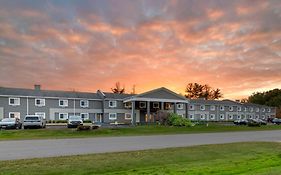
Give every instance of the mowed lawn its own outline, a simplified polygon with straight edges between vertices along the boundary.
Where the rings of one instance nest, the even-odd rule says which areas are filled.
[[[0,161],[0,174],[13,174],[22,175],[45,174],[118,174],[122,175],[127,174],[187,174],[217,174],[272,175],[281,175],[281,143],[259,142],[250,142],[248,143],[237,143],[213,145],[207,145],[190,147],[153,150],[113,153],[58,157],[10,161]]]
[[[76,131],[76,129],[39,129],[17,130],[0,130],[0,140],[8,140],[29,139],[39,139],[62,138],[75,138],[92,137],[115,136],[121,136],[142,135],[146,135],[169,134],[181,134],[196,133],[219,132],[247,131],[268,130],[281,130],[281,125],[270,125],[258,127],[238,126],[232,126],[234,125],[229,126],[212,123],[208,127],[205,125],[199,125],[192,127],[178,127],[156,126],[153,125],[147,126],[127,127],[123,128],[117,127],[119,128],[101,128],[96,130],[84,131]]]

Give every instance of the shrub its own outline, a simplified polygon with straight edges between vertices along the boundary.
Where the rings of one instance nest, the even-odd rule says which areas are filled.
[[[86,126],[80,125],[77,127],[77,131],[81,131],[90,130],[91,128],[91,126]]]
[[[82,122],[87,123],[92,123],[92,121],[88,119],[89,120],[85,120]]]
[[[174,113],[170,113],[167,120],[167,124],[173,126],[183,126],[188,127],[192,126],[192,125],[191,121],[178,115]]]
[[[93,126],[92,127],[93,131],[94,130],[99,128],[99,126],[95,125]]]
[[[55,123],[67,123],[67,120],[57,120],[55,121],[53,122]]]

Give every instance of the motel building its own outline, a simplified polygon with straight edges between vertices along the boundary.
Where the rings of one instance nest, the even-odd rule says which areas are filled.
[[[139,94],[117,94],[105,92],[99,90],[95,93],[85,92],[63,91],[55,90],[42,90],[40,85],[35,85],[33,89],[12,88],[0,87],[0,119],[5,118],[18,118],[23,120],[26,115],[37,115],[41,116],[47,120],[67,120],[70,115],[81,116],[83,120],[90,120],[97,123],[104,123],[137,124],[154,123],[158,121],[160,112],[172,112],[189,119],[193,121],[233,121],[239,119],[253,119],[257,118],[262,119],[272,118],[276,116],[276,108],[267,106],[247,103],[241,103],[230,100],[215,100],[193,99],[188,99],[164,87],[163,87]]]

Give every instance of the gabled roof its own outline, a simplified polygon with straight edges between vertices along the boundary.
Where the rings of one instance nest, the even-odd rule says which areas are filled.
[[[122,99],[133,96],[135,94],[121,94],[115,93],[103,92],[105,96],[105,98],[114,99]]]
[[[38,90],[30,89],[16,88],[12,88],[0,87],[0,95],[15,96],[20,96],[39,97],[53,97],[72,98],[76,98],[95,99],[101,99],[101,98],[97,93],[85,92],[67,91],[48,90]]]

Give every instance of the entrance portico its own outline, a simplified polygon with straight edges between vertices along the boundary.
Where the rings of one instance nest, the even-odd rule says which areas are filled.
[[[188,99],[178,94],[177,94],[170,90],[163,87],[158,89],[157,89],[137,95],[128,98],[123,101],[126,103],[131,103],[131,108],[132,124],[135,125],[136,123],[136,112],[135,114],[136,109],[140,110],[140,123],[152,123],[156,121],[155,114],[160,111],[177,113],[178,114],[182,115],[183,117],[187,117],[187,115]]]

